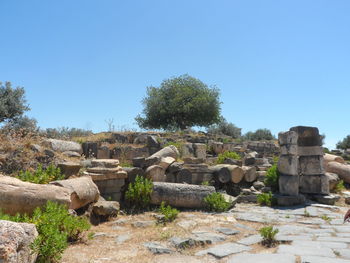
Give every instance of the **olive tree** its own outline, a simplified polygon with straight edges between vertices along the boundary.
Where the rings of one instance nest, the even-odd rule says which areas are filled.
[[[220,111],[219,90],[215,87],[209,87],[200,80],[188,75],[183,75],[164,80],[159,87],[147,87],[147,94],[142,103],[144,107],[142,115],[138,115],[135,119],[139,126],[146,129],[159,129],[170,130],[181,129],[181,130],[195,126],[199,126],[206,127],[220,121]]]
[[[252,131],[246,133],[243,137],[246,140],[256,141],[267,140],[272,140],[276,138],[274,137],[269,129],[258,129],[254,132],[250,132]]]
[[[343,140],[338,142],[336,145],[337,149],[344,149],[342,150],[350,149],[350,135],[346,136]]]
[[[11,82],[7,82],[6,81],[4,85],[1,81],[0,84],[0,122],[8,121],[13,120],[23,115],[25,111],[29,110],[29,108],[24,97],[25,93],[24,89],[21,87],[12,88]]]

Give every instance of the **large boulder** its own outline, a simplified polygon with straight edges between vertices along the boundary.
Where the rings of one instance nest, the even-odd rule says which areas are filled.
[[[51,184],[67,188],[71,191],[71,200],[70,209],[78,209],[90,203],[96,202],[99,198],[100,194],[99,190],[96,184],[92,181],[91,177],[87,176],[84,176],[72,179],[55,181],[50,183]]]
[[[71,203],[71,192],[69,189],[49,184],[36,184],[22,181],[16,178],[5,176],[0,176],[0,209],[4,212],[13,215],[17,213],[24,213],[31,214],[35,208],[44,206],[48,201],[52,201],[57,203],[66,205],[68,209]]]
[[[33,253],[30,247],[31,244],[35,239],[38,235],[38,233],[34,224],[23,223],[19,223],[8,221],[0,220],[0,263],[17,263],[21,262],[30,263],[34,263],[37,257],[37,253]]]
[[[48,139],[44,141],[45,145],[51,148],[52,150],[60,152],[64,152],[68,151],[77,152],[80,154],[83,152],[81,144],[77,143],[78,142],[69,141],[54,139]]]
[[[333,161],[335,162],[329,162],[326,167],[326,172],[333,173],[337,174],[344,182],[349,183],[350,183],[350,165],[344,164],[337,162]]]

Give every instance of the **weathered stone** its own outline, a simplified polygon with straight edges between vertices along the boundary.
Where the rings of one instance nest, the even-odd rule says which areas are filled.
[[[110,150],[108,145],[103,145],[99,147],[97,151],[97,157],[95,158],[100,159],[109,159],[111,156],[111,150]]]
[[[183,163],[175,162],[173,163],[168,167],[167,172],[171,173],[175,173],[179,172],[182,168],[183,167]]]
[[[161,158],[170,157],[174,157],[172,158],[177,159],[179,156],[179,152],[177,148],[175,146],[171,145],[166,147],[165,147],[152,155],[149,157],[156,157],[160,160]]]
[[[187,238],[173,237],[169,240],[176,248],[185,249],[183,248],[188,248],[194,246],[196,242],[191,238]]]
[[[175,159],[172,157],[164,157],[163,159],[162,157],[158,165],[162,167],[164,170],[168,170],[167,169],[171,164],[175,162]]]
[[[301,193],[322,194],[328,194],[329,192],[329,187],[328,178],[324,175],[303,175],[305,176],[300,176],[299,184],[299,189]]]
[[[82,147],[79,143],[71,141],[67,141],[55,139],[48,139],[44,141],[44,144],[51,148],[52,150],[61,152],[70,151],[77,152],[81,154],[82,152]]]
[[[98,216],[109,217],[117,216],[120,208],[119,202],[115,201],[110,201],[100,200],[94,204],[92,210],[94,214]]]
[[[144,168],[159,164],[161,157],[155,156],[151,156],[146,158],[145,159],[143,165]]]
[[[207,158],[206,157],[206,150],[207,148],[205,144],[199,143],[193,143],[193,145],[194,153],[195,157],[203,159]]]
[[[314,127],[301,126],[298,126],[290,128],[290,131],[293,131],[297,133],[298,135],[298,140],[297,142],[298,146],[321,146],[322,144],[322,140],[320,134],[319,136],[319,132],[318,128]]]
[[[128,180],[130,182],[134,182],[137,175],[138,176],[144,176],[144,170],[142,168],[138,167],[123,167],[123,170],[127,172]]]
[[[257,190],[260,190],[265,187],[265,184],[262,182],[257,181],[253,183],[253,187]]]
[[[333,249],[327,248],[325,247],[321,249],[314,247],[310,246],[308,247],[296,245],[280,245],[278,248],[277,253],[286,254],[290,254],[300,256],[309,256],[307,255],[314,256],[333,257],[335,257],[335,255],[332,250]]]
[[[67,178],[73,175],[75,175],[79,173],[79,171],[82,167],[80,163],[72,162],[62,162],[64,163],[59,163],[58,162],[57,167],[61,169],[60,170],[65,176],[65,178]]]
[[[190,172],[191,171],[185,168],[183,168],[177,173],[176,178],[176,182],[179,183],[184,183],[191,184],[192,182],[192,173]]]
[[[208,243],[210,244],[219,242],[227,240],[226,239],[226,237],[220,234],[213,233],[209,232],[201,231],[196,231],[191,233],[197,237],[193,240],[200,241],[198,240],[205,242],[203,243]]]
[[[199,256],[207,254],[210,254],[218,258],[222,258],[230,255],[242,252],[251,250],[251,248],[247,246],[242,245],[235,243],[223,243],[225,244],[218,245],[213,247],[206,250],[200,251],[195,254],[195,255]]]
[[[161,166],[157,165],[152,165],[147,168],[145,172],[145,176],[150,179],[154,182],[165,182],[166,178],[165,175],[165,171]]]
[[[336,195],[315,195],[314,194],[313,199],[322,204],[333,205],[340,199],[340,196]]]
[[[325,164],[328,164],[330,162],[338,162],[343,164],[345,163],[345,159],[344,161],[343,157],[332,154],[325,153],[324,156],[324,160]]]
[[[0,220],[0,262],[5,263],[20,263],[18,262],[34,263],[37,257],[37,253],[33,253],[30,247],[32,243],[38,235],[38,233],[34,224],[20,223],[12,222],[8,221]]]
[[[304,204],[305,202],[305,196],[301,195],[291,196],[293,195],[275,195],[275,197],[277,200],[277,204],[280,206],[291,206],[295,205]]]
[[[156,223],[153,221],[135,221],[137,222],[133,222],[132,225],[133,226],[139,228],[145,228],[151,226],[152,226]]]
[[[266,254],[262,253],[256,254],[248,254],[243,253],[245,254],[241,254],[230,257],[227,263],[240,263],[238,262],[250,263],[295,263],[297,258],[293,255],[287,254]]]
[[[201,164],[205,163],[205,159],[201,158],[191,157],[186,157],[184,158],[183,159],[184,163],[187,164]]]
[[[327,177],[329,185],[329,191],[333,191],[338,183],[340,182],[340,179],[338,175],[334,173],[325,173],[326,178]]]
[[[299,176],[297,175],[285,175],[281,174],[279,177],[279,190],[281,194],[285,195],[298,196],[299,192]]]
[[[71,158],[75,158],[74,157],[78,158],[82,157],[80,156],[82,155],[76,152],[70,151],[66,151],[62,153],[64,155]]]
[[[150,250],[153,254],[169,254],[174,252],[174,251],[164,246],[157,242],[148,242],[144,243],[144,246]]]
[[[83,153],[86,158],[95,158],[97,157],[98,145],[96,142],[84,142],[82,145],[82,147]]]
[[[282,146],[285,145],[296,145],[298,141],[298,134],[296,132],[292,131],[288,131],[286,132],[280,132],[278,135],[279,144]]]
[[[223,227],[217,227],[219,228],[215,228],[215,230],[226,235],[235,235],[240,233],[240,231],[234,229]]]
[[[132,163],[134,167],[136,167],[143,168],[145,165],[144,166],[145,162],[145,157],[136,157],[132,159]]]
[[[334,249],[342,249],[347,248],[347,244],[346,243],[336,242],[310,241],[309,241],[296,240],[292,242],[292,245],[310,247],[315,247],[321,249],[325,248],[323,247]]]
[[[90,203],[96,202],[98,200],[100,193],[98,188],[91,178],[92,177],[85,176],[66,180],[62,180],[54,181],[49,184],[51,184],[63,187],[71,191],[71,200],[70,209],[77,209],[82,207]]]
[[[323,156],[324,154],[323,147],[319,146],[298,146],[297,149],[297,154],[300,156]]]
[[[123,235],[119,235],[116,239],[117,240],[115,240],[117,244],[121,244],[130,239],[131,239],[131,235],[129,234],[121,234]]]
[[[280,156],[278,163],[278,170],[281,174],[290,175],[298,175],[299,173],[298,168],[299,164],[298,159],[296,156]]]
[[[321,256],[301,256],[301,263],[348,263],[349,261],[344,259],[336,258],[327,257]]]
[[[195,153],[193,148],[193,144],[191,143],[185,143],[181,145],[181,153],[182,157],[195,157]]]
[[[323,156],[301,156],[300,155],[299,160],[300,173],[304,175],[317,175],[324,174],[325,170],[324,169],[323,160]]]
[[[187,185],[188,184],[169,183],[155,182],[153,185],[153,191],[151,195],[151,203],[153,204],[160,205],[162,201],[172,206],[178,207],[197,208],[202,208],[206,206],[203,200],[207,195],[215,192],[215,188],[211,186]]]
[[[48,201],[52,201],[58,203],[63,204],[69,207],[71,203],[71,191],[63,187],[47,184],[36,184],[22,181],[16,178],[7,176],[0,176],[0,205],[2,212],[10,214],[23,213],[31,214],[35,208],[44,206]]]
[[[262,241],[262,239],[261,235],[252,235],[237,241],[237,243],[245,245],[251,245],[256,244]]]
[[[338,162],[330,162],[327,164],[326,171],[328,172],[338,174],[339,176],[344,182],[349,183],[350,183],[350,165],[344,164],[342,164]]]
[[[120,163],[119,160],[115,159],[95,159],[91,160],[92,167],[99,167],[110,168],[114,168],[118,167]]]

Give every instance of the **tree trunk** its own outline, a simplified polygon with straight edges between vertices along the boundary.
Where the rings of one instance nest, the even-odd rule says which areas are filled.
[[[215,188],[211,186],[207,186],[191,185],[185,184],[156,182],[153,187],[153,191],[151,195],[151,203],[156,205],[160,205],[162,201],[169,205],[176,207],[191,208],[202,208],[206,206],[203,200],[206,196],[215,192]]]

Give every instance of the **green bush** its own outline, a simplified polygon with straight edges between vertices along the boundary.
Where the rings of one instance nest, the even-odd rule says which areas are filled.
[[[159,213],[160,213],[165,217],[162,220],[163,223],[170,222],[174,221],[179,213],[179,210],[176,209],[171,207],[170,205],[166,205],[164,204],[166,203],[162,202],[160,207],[159,209]]]
[[[341,193],[344,189],[345,191],[344,181],[342,180],[340,180],[336,185],[334,189],[334,192],[339,193]]]
[[[275,236],[279,231],[278,229],[274,229],[273,226],[267,226],[262,228],[259,230],[261,237],[262,235],[263,241],[262,239],[262,244],[268,247],[269,247],[273,246],[276,242]]]
[[[35,172],[33,173],[29,171],[25,171],[25,172],[21,171],[17,177],[20,180],[34,183],[39,184],[46,184],[52,181],[65,179],[63,174],[62,176],[60,169],[51,164],[45,169],[42,168],[41,164],[39,164],[39,165]]]
[[[130,207],[137,210],[143,210],[149,207],[150,201],[150,196],[153,190],[153,185],[152,181],[145,178],[141,176],[136,176],[135,182],[129,184],[128,189],[125,194],[125,198],[127,202],[128,202]]]
[[[223,164],[226,158],[227,159],[231,159],[240,160],[241,158],[241,156],[235,152],[226,151],[218,155],[217,164]]]
[[[35,209],[32,216],[24,215],[18,215],[12,216],[0,213],[0,219],[18,222],[26,222],[35,224],[39,234],[38,236],[31,245],[32,250],[38,253],[37,263],[50,263],[59,262],[63,252],[68,245],[68,242],[80,240],[82,232],[89,229],[90,225],[86,218],[78,217],[69,214],[65,206],[49,201],[48,202],[45,207]]]
[[[211,211],[218,212],[222,212],[227,211],[230,207],[230,203],[226,201],[224,197],[221,193],[216,192],[211,194],[210,194],[204,198],[204,201],[206,205],[208,210]]]
[[[279,182],[278,184],[279,177],[279,173],[277,169],[277,164],[275,164],[267,170],[266,177],[264,182],[266,186],[270,186],[273,191],[277,191],[279,188]]]
[[[275,202],[274,198],[272,194],[272,192],[267,192],[269,193],[262,193],[257,195],[257,202],[261,205],[271,206],[275,204]]]

